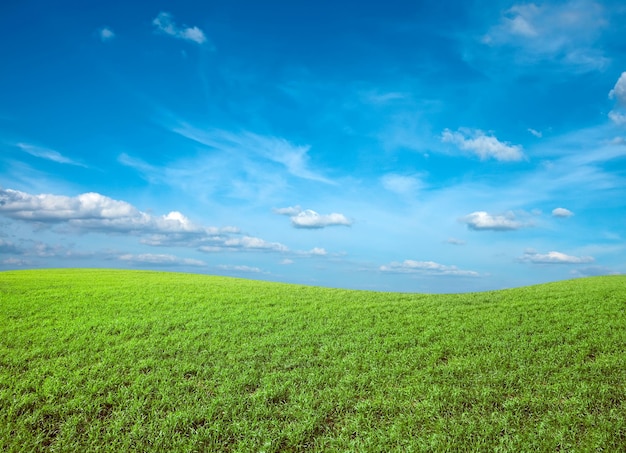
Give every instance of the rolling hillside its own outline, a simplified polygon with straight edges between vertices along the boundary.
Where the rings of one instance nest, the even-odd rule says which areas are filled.
[[[448,295],[382,293],[322,288],[199,275],[156,272],[68,269],[0,272],[0,450],[11,451],[359,451],[626,451],[626,276],[588,278],[494,292]]]

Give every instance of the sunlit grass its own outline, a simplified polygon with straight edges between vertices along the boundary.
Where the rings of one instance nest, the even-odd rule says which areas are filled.
[[[554,451],[626,451],[626,278],[620,276],[584,279],[503,291],[454,295],[428,295],[350,291],[186,274],[101,270],[49,270],[0,273],[0,450],[111,451]]]

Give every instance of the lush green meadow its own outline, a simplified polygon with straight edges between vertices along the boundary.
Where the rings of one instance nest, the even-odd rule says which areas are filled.
[[[626,278],[622,276],[589,278],[495,292],[449,295],[426,295],[340,290],[187,274],[102,270],[43,270],[0,273],[0,450],[5,451],[447,451],[626,451]]]

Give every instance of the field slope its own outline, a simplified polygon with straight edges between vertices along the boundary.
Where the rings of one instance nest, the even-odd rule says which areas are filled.
[[[621,276],[581,279],[496,292],[449,295],[423,295],[340,290],[186,274],[103,270],[42,270],[0,272],[0,450],[5,451],[404,451],[626,451],[626,278]]]

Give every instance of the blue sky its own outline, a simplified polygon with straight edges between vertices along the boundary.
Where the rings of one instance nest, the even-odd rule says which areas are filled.
[[[622,2],[566,1],[552,2],[468,1],[446,2],[414,1],[359,2],[353,1],[55,2],[3,1],[0,17],[0,269],[55,267],[103,267],[174,270],[328,286],[390,291],[457,292],[504,288],[583,276],[626,273],[626,7]]]

